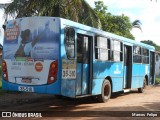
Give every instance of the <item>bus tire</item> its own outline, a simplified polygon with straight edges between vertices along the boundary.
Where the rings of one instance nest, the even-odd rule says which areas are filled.
[[[138,87],[138,92],[141,93],[143,93],[145,91],[147,84],[146,78],[144,78],[143,85],[143,87],[139,88]]]
[[[103,102],[104,103],[108,101],[110,99],[111,95],[111,84],[109,80],[105,80],[102,85],[102,88],[101,93],[98,97],[99,102]]]

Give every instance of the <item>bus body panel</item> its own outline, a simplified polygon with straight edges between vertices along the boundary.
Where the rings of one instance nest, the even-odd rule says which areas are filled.
[[[61,94],[64,96],[70,97],[74,98],[76,93],[75,88],[75,80],[71,80],[73,79],[67,80],[63,79],[61,86],[62,86],[61,89]]]
[[[3,81],[3,87],[4,85],[3,90],[19,91],[20,91],[19,88],[20,90],[20,86],[23,90],[23,92],[29,92],[42,93],[46,93],[46,85],[38,86],[34,86],[22,85],[11,83],[9,83],[4,80]],[[7,84],[7,88],[6,90],[6,86]]]
[[[115,92],[122,91],[124,87],[123,86],[123,77],[112,77],[112,92]]]
[[[64,32],[66,25],[67,27],[70,22],[67,22],[63,19],[61,19],[60,25],[61,37],[60,35],[61,41],[60,48],[61,54],[60,58],[61,62],[60,61],[61,65],[60,67],[59,67],[61,71],[59,72],[62,73],[58,76],[61,78],[61,85],[60,89],[61,91],[61,95],[69,97],[75,98],[76,92],[76,76],[69,78],[67,77],[69,76],[65,76],[67,73],[69,68],[70,69],[77,71],[76,70],[76,60],[70,60],[67,58],[65,46],[64,43],[65,43],[64,39],[65,39],[64,33],[65,35],[65,30]]]
[[[90,72],[89,64],[79,63],[77,63],[77,58],[75,57],[74,63],[76,64],[71,66],[75,66],[76,67],[71,68],[67,68],[69,73],[69,69],[75,69],[76,73],[76,77],[74,78],[64,78],[62,77],[62,83],[61,91],[62,95],[66,96],[73,97],[79,96],[86,95],[89,93],[89,85],[88,87],[89,81],[89,70]],[[79,24],[75,23],[74,25],[72,21],[68,21],[68,20],[61,19],[61,29],[62,33],[64,33],[65,28],[70,27],[74,29],[75,31],[75,40],[77,40],[78,34],[83,36],[88,36],[92,37],[93,35],[94,34],[90,32],[85,30],[89,27],[86,26],[85,25],[83,29],[78,28],[80,27]],[[68,61],[66,62],[68,67],[69,65],[70,67],[69,62],[74,61],[67,58],[65,46],[62,45],[61,48],[61,56],[63,60],[62,61],[62,75],[63,77],[64,68],[65,70],[64,66],[67,66],[65,65],[63,65],[63,61]],[[63,44],[66,42],[64,41],[65,37],[64,34],[62,34],[61,37],[61,44]],[[74,43],[77,44],[77,41]],[[77,49],[74,50],[77,52]],[[70,89],[68,92],[68,88]]]
[[[81,82],[82,74],[82,70],[78,68],[81,68],[83,66],[81,64],[77,64],[77,84],[76,88],[77,86],[76,91],[76,95],[80,95],[82,90],[82,86],[81,88],[82,84]]]
[[[147,64],[133,64],[132,79],[132,87],[130,88],[139,88],[143,86],[143,82],[146,75],[149,77],[150,72],[149,71],[149,65]]]
[[[93,64],[93,78],[95,81],[96,83],[98,78],[98,80],[100,79],[104,80],[105,78],[109,76],[110,78],[111,76],[112,82],[112,91],[114,92],[118,91],[122,91],[123,89],[123,63],[121,62],[109,62],[95,61]],[[100,85],[96,84],[93,87],[99,88],[98,92],[99,91],[101,90],[101,87],[97,87],[96,85],[98,85],[98,86]],[[93,94],[95,94],[94,92]],[[101,85],[102,87],[102,84]]]
[[[6,80],[2,79],[2,87],[3,85],[2,89],[4,90],[19,91],[28,92],[43,93],[52,94],[59,95],[61,94],[60,83],[59,84],[60,80],[57,80],[54,84],[46,85],[40,85],[36,86],[30,85],[24,85],[23,83],[23,85],[7,82]],[[24,87],[28,87],[33,89],[32,91],[24,90],[19,90],[19,86]]]
[[[8,90],[8,85],[9,83],[3,79],[3,76],[2,79],[2,90]]]
[[[92,95],[97,95],[101,94],[102,86],[104,79],[93,79],[92,90]]]

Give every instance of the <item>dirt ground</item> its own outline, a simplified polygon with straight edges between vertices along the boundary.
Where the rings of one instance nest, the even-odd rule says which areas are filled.
[[[160,119],[160,85],[155,85],[157,86],[151,86],[147,87],[146,91],[142,94],[135,90],[129,93],[114,93],[111,98],[107,103],[99,103],[91,97],[76,99],[62,98],[58,98],[52,95],[47,95],[31,93],[17,93],[12,92],[2,93],[0,96],[0,110],[1,112],[5,111],[9,111],[16,112],[20,113],[28,111],[31,112],[39,112],[42,114],[42,118],[28,118],[31,119],[43,119],[47,120],[52,119],[57,119],[61,120],[66,119],[77,119],[97,120],[106,119],[106,117],[109,117],[109,120],[129,120],[130,118],[135,119],[139,119],[143,120],[150,119],[148,120],[156,119]],[[141,117],[133,116],[135,115],[142,115]],[[16,120],[22,118],[15,118]],[[4,119],[8,119],[6,118],[1,118]],[[143,116],[145,113],[145,117]],[[157,112],[157,117],[156,115]]]

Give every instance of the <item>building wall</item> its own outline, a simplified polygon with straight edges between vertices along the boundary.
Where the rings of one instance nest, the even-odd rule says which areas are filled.
[[[160,53],[156,53],[156,62],[155,71],[156,77],[160,77]]]

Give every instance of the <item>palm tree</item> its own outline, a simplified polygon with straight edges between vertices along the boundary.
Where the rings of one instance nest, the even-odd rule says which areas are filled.
[[[95,27],[99,26],[98,25],[98,18],[95,13],[95,12],[85,0],[37,0],[12,0],[12,3],[8,4],[10,5],[5,8],[5,14],[8,15],[15,16],[16,18],[32,16],[48,16],[61,17],[65,18],[78,22],[89,25]]]
[[[141,25],[142,25],[141,21],[139,20],[135,20],[134,22],[133,20],[132,26],[133,28],[137,28],[141,30],[142,31]]]

